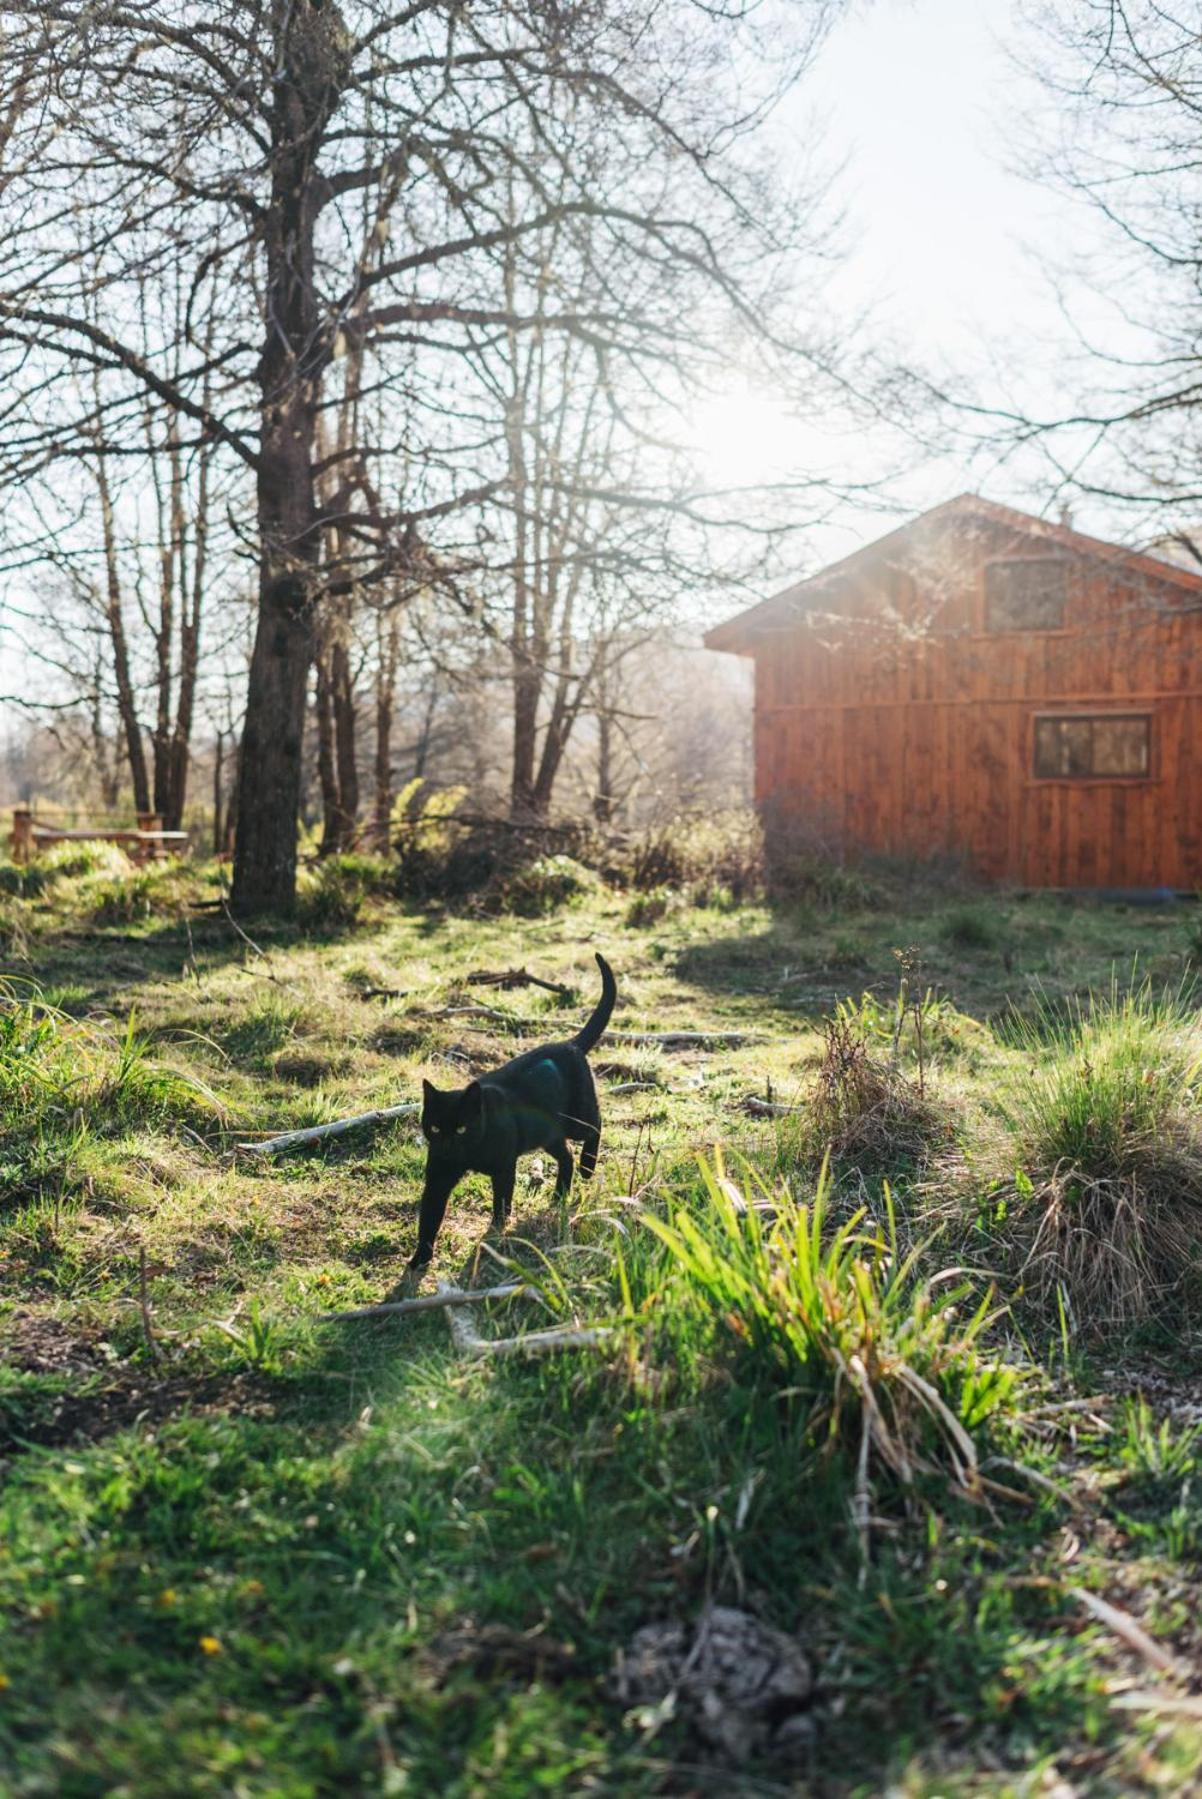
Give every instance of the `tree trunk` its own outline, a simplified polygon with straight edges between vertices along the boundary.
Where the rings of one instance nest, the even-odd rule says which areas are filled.
[[[390,840],[392,803],[392,731],[399,646],[399,624],[394,612],[390,611],[378,618],[379,649],[375,703],[374,822],[377,849],[387,851]]]
[[[344,634],[340,628],[332,647],[330,666],[330,696],[333,715],[335,760],[337,773],[338,809],[335,823],[336,849],[345,850],[353,843],[357,828],[360,798],[356,746],[355,696],[349,655]]]
[[[613,792],[613,722],[608,710],[600,710],[597,716],[598,734],[597,785],[593,803],[594,818],[601,824],[612,823],[614,809]]]
[[[347,71],[342,63],[342,22],[335,7],[295,6],[291,0],[273,0],[272,17],[271,195],[265,218],[267,275],[264,308],[267,325],[259,364],[260,432],[256,477],[260,575],[259,607],[240,757],[232,904],[239,913],[291,912],[295,902],[298,821],[308,674],[314,647],[313,614],[318,592],[320,551],[315,465],[318,388],[327,353],[318,315],[314,260],[315,219],[321,194],[314,161]]]
[[[125,740],[134,794],[135,812],[151,811],[149,782],[141,726],[138,719],[125,630],[112,501],[104,458],[97,456],[96,473],[104,541],[106,576],[106,617],[112,647],[118,709]]]
[[[317,767],[322,800],[323,832],[318,854],[324,857],[337,849],[336,833],[339,810],[338,779],[334,740],[334,726],[329,667],[330,659],[328,646],[322,645],[318,649],[315,660],[315,694],[314,709],[317,731]]]
[[[224,732],[218,731],[216,736],[213,777],[213,808],[212,847],[214,856],[221,857],[223,850],[223,819],[224,801],[223,786]]]

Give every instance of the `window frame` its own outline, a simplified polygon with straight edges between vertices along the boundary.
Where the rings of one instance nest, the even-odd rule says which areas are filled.
[[[1073,559],[1063,554],[1042,552],[988,558],[982,566],[981,585],[981,632],[987,638],[1010,638],[1023,635],[1047,637],[1063,634],[1069,631],[1068,617],[1071,598],[1069,573]],[[990,570],[1002,567],[1010,568],[1034,563],[1043,564],[1054,563],[1065,572],[1063,603],[1059,624],[1051,625],[1012,624],[995,625],[990,622]]]
[[[1073,710],[1045,709],[1031,714],[1027,764],[1029,783],[1039,785],[1115,785],[1126,786],[1150,784],[1156,780],[1156,734],[1154,728],[1155,710],[1144,707],[1115,709],[1079,708]],[[1143,772],[1126,774],[1089,772],[1085,774],[1058,773],[1042,774],[1038,772],[1037,761],[1040,724],[1045,722],[1066,723],[1103,723],[1140,722],[1146,727],[1147,765]]]

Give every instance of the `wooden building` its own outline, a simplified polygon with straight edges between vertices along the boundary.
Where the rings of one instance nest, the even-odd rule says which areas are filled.
[[[755,659],[755,792],[767,823],[802,833],[834,852],[960,858],[985,878],[1051,888],[1202,889],[1202,574],[964,494],[710,631],[707,645]]]

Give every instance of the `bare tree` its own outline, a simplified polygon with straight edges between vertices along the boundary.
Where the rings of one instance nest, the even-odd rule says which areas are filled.
[[[6,193],[9,254],[0,291],[0,335],[24,410],[9,416],[4,461],[12,477],[80,447],[80,422],[54,401],[64,369],[101,367],[116,388],[99,421],[112,448],[149,392],[181,420],[181,453],[205,443],[241,466],[255,496],[248,544],[257,562],[258,610],[241,753],[233,900],[243,910],[292,904],[302,743],[316,611],[325,595],[420,573],[436,525],[482,495],[461,483],[448,429],[456,410],[449,368],[471,332],[532,328],[494,293],[491,258],[509,244],[534,260],[547,233],[580,218],[594,221],[594,282],[586,305],[541,317],[539,328],[586,338],[610,361],[637,358],[672,321],[631,314],[605,275],[611,253],[642,257],[669,287],[676,268],[702,275],[715,297],[743,310],[742,270],[768,249],[741,184],[735,146],[762,111],[746,90],[769,19],[751,0],[549,5],[543,0],[419,0],[401,7],[363,0],[259,0],[91,5],[89,0],[14,0],[6,15],[5,70],[39,68],[41,152]],[[415,385],[426,419],[408,453],[385,459],[387,486],[370,480],[359,445],[324,453],[320,428],[331,366],[353,343],[363,347],[366,382],[383,381],[392,350],[422,361]],[[121,323],[134,287],[160,287],[182,266],[188,306],[220,321],[213,342],[201,342],[191,323],[160,351],[131,348]],[[790,79],[827,7],[794,3],[777,11],[796,25],[778,80]],[[614,146],[605,192],[593,191],[580,145],[605,132]],[[80,259],[103,272],[102,323],[77,304],[75,269]],[[515,172],[531,200],[519,220],[506,216],[501,196]],[[342,568],[326,557],[333,527],[343,534]],[[646,180],[668,158],[671,185]]]
[[[1076,203],[1090,224],[1071,260],[1046,255],[1069,339],[1058,346],[1059,399],[1034,405],[1016,376],[1009,394],[995,387],[970,406],[954,395],[959,413],[993,444],[1019,456],[1063,506],[1075,493],[1103,499],[1111,512],[1125,512],[1139,532],[1197,516],[1202,506],[1202,358],[1198,349],[1202,312],[1202,168],[1197,149],[1202,121],[1202,24],[1194,12],[1161,0],[1028,0],[1019,54],[1046,103],[1028,118],[1025,157],[1030,175]]]

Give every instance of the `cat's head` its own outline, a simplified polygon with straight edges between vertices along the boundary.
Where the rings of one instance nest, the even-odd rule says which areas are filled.
[[[476,1136],[482,1117],[482,1092],[478,1082],[473,1081],[466,1088],[448,1091],[440,1090],[424,1079],[421,1121],[421,1130],[431,1145],[465,1146]]]

